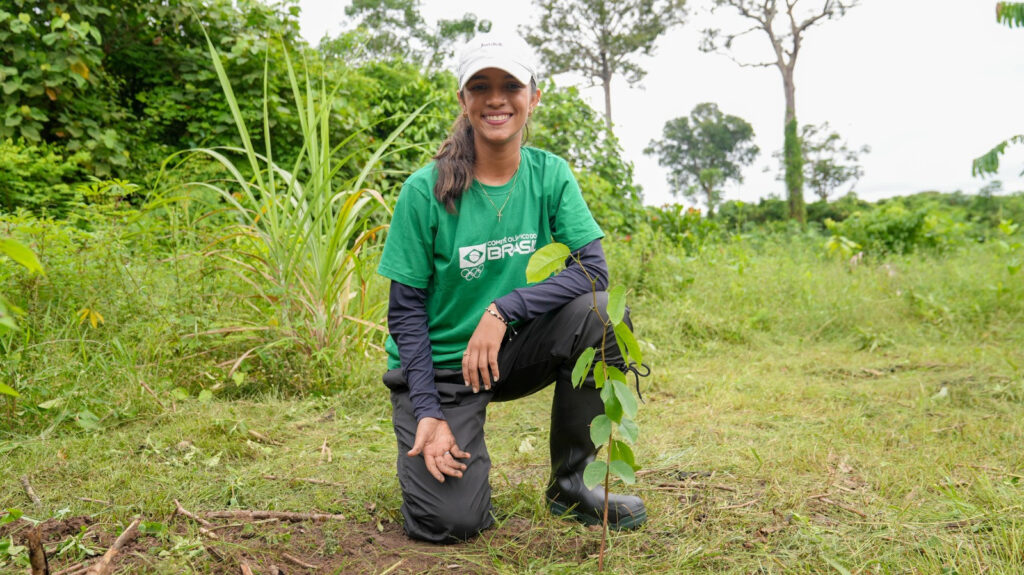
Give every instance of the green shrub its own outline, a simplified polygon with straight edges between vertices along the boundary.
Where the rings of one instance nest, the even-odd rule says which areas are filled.
[[[37,214],[47,214],[59,217],[65,215],[75,196],[73,185],[86,179],[84,165],[88,162],[89,154],[85,152],[70,154],[63,151],[60,147],[48,144],[27,144],[22,141],[15,142],[9,138],[0,142],[0,211],[13,212],[18,208],[25,208]]]
[[[697,253],[718,237],[720,229],[716,220],[711,220],[702,217],[699,210],[678,204],[669,204],[658,208],[649,206],[647,210],[651,228],[660,233],[668,240],[674,244],[683,248],[687,254]]]
[[[919,249],[944,249],[965,243],[967,237],[968,227],[952,212],[933,209],[910,210],[899,203],[888,203],[870,211],[856,212],[842,222],[826,220],[826,227],[835,235],[842,236],[862,246],[865,252],[874,255],[910,253]]]

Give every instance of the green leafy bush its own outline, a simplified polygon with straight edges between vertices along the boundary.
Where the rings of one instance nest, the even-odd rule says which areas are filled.
[[[950,213],[926,209],[911,210],[898,203],[889,203],[870,211],[856,212],[842,222],[826,220],[826,227],[835,235],[842,236],[862,246],[867,253],[875,255],[910,253],[919,249],[943,249],[963,244],[967,237],[967,226]]]
[[[678,204],[669,204],[658,208],[649,206],[647,210],[651,228],[662,234],[668,240],[681,247],[688,253],[695,253],[700,251],[709,243],[717,238],[720,228],[716,220],[710,220],[702,217],[699,210]]]
[[[0,142],[0,211],[12,212],[20,206],[39,214],[64,215],[74,197],[73,185],[85,179],[84,164],[88,163],[89,153],[82,151],[72,154],[65,153],[60,147],[44,143],[27,144],[22,141],[17,142],[7,139]]]

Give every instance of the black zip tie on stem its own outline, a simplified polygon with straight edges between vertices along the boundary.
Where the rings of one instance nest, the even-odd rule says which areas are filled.
[[[642,403],[646,403],[642,396],[640,388],[640,378],[649,376],[651,371],[650,366],[643,363],[637,364],[635,362],[631,362],[628,366],[625,367],[624,371],[632,373],[635,378],[635,384],[638,397]],[[641,368],[646,371],[641,372]]]

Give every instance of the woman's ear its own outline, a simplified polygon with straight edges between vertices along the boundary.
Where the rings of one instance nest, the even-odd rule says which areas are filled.
[[[463,96],[462,91],[458,90],[456,94],[457,94],[457,99],[459,103],[461,114],[467,115],[468,113],[465,102]]]
[[[532,96],[531,101],[531,111],[539,105],[541,99],[542,91],[538,88]]]

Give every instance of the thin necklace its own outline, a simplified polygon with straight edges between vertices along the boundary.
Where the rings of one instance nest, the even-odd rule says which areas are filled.
[[[522,153],[520,156],[520,164],[517,168],[512,181],[512,186],[500,208],[496,205],[484,188],[482,184],[480,184],[480,188],[483,195],[496,211],[498,222],[500,223],[503,211],[511,198],[516,188],[519,173],[521,168],[522,158]],[[477,180],[473,182],[479,184]]]

